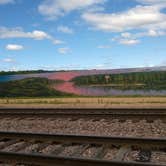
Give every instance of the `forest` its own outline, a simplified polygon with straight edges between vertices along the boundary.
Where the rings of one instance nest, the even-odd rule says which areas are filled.
[[[40,70],[26,70],[24,71],[0,71],[0,76],[7,75],[21,74],[36,74],[43,73],[54,72],[56,71],[52,71]]]
[[[149,89],[162,90],[166,90],[166,71],[154,71],[150,72],[143,72],[125,73],[116,74],[104,75],[99,75],[85,76],[81,76],[77,77],[72,80],[77,85],[79,85],[100,86],[98,85],[105,86],[103,85],[108,86],[115,88],[122,89]]]

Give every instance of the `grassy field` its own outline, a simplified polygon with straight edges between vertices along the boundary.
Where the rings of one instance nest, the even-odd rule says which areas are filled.
[[[88,107],[93,108],[100,108],[102,107],[107,108],[116,107],[139,108],[150,107],[155,108],[153,107],[162,108],[166,108],[166,97],[133,97],[135,98],[129,97],[109,97],[111,98],[105,97],[92,97],[94,98],[88,97],[81,98],[77,97],[71,97],[73,98],[67,97],[68,98],[62,97],[64,98],[1,98],[0,101],[0,107],[42,107],[40,108],[47,107],[45,108],[50,107],[57,108],[55,107],[66,108],[71,108],[75,107],[82,108]]]

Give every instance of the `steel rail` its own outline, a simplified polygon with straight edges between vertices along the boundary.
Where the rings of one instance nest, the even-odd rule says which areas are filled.
[[[45,111],[50,112],[80,112],[95,113],[93,112],[102,113],[100,112],[105,113],[106,111],[106,113],[110,112],[108,113],[116,113],[114,112],[118,113],[131,112],[129,113],[140,112],[138,113],[150,112],[148,111],[155,113],[164,113],[166,112],[166,108],[30,108],[24,107],[26,108],[0,108],[0,112],[26,112],[24,111],[29,112],[35,112],[33,111],[42,112],[47,112]]]
[[[117,115],[121,116],[132,115],[140,115],[138,116],[145,115],[150,115],[152,116],[157,115],[157,116],[161,115],[165,116],[166,114],[166,109],[98,109],[60,109],[48,109],[41,108],[43,109],[35,108],[9,108],[0,108],[0,115],[33,115],[31,114],[37,115],[41,114],[42,115],[74,115],[96,115]]]
[[[6,117],[13,116],[15,117],[22,116],[28,117],[26,116],[33,117],[37,116],[44,117],[65,117],[70,117],[75,118],[73,117],[86,118],[111,118],[109,117],[117,118],[115,117],[124,118],[128,118],[128,117],[132,118],[136,118],[136,119],[140,118],[151,119],[149,118],[158,119],[166,119],[166,109],[38,109],[34,108],[34,109],[27,108],[23,109],[24,108],[17,108],[19,109],[13,108],[7,109],[1,108],[0,111],[0,115],[1,117],[8,116]]]
[[[76,144],[99,145],[103,147],[109,147],[113,145],[119,147],[125,147],[126,145],[131,147],[153,151],[154,150],[164,150],[165,152],[166,146],[166,139],[162,138],[158,139],[152,138],[144,138],[122,137],[103,137],[99,136],[71,135],[46,134],[27,133],[9,132],[0,132],[0,141],[9,140],[11,140],[8,142],[12,142],[12,140],[23,141],[34,141],[46,143],[51,142],[63,144],[69,144],[71,145]],[[72,156],[70,157],[54,155],[53,154],[47,155],[41,154],[37,152],[33,153],[8,152],[2,150],[1,148],[0,153],[0,161],[5,162],[10,162],[28,164],[34,164],[46,166],[51,166],[55,165],[60,166],[96,166],[102,165],[103,166],[163,166],[165,165],[151,163],[141,162],[126,162],[119,160],[109,160],[94,158],[76,157]]]
[[[49,141],[66,142],[83,143],[92,144],[90,143],[100,144],[104,144],[108,145],[111,144],[127,145],[125,144],[132,145],[145,146],[145,145],[153,147],[159,147],[166,148],[166,139],[162,138],[157,138],[159,139],[153,138],[144,138],[126,137],[114,137],[104,136],[106,137],[100,136],[96,136],[78,135],[70,135],[52,134],[34,133],[29,133],[11,132],[0,132],[0,139],[4,138],[13,139],[21,139],[28,140],[30,139],[42,141]]]
[[[6,161],[16,163],[31,164],[35,165],[33,164],[44,166],[164,166],[166,165],[158,164],[147,163],[135,162],[127,162],[113,161],[94,159],[88,159],[69,157],[61,157],[50,155],[35,154],[17,153],[4,152],[0,152],[0,158],[6,159],[4,160]]]

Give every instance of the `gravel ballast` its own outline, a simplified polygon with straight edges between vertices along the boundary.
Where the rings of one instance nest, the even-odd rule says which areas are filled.
[[[0,121],[0,131],[6,131],[27,132],[45,133],[56,134],[81,134],[88,135],[109,136],[122,136],[143,137],[153,137],[157,138],[166,137],[166,123],[165,123],[160,120],[156,120],[149,124],[146,120],[142,120],[137,122],[133,122],[130,120],[128,120],[122,123],[115,119],[113,120],[106,120],[102,119],[98,121],[80,119],[73,121],[72,121],[68,118],[69,119],[54,118],[56,119],[51,118],[51,121],[49,118],[45,119],[30,119],[26,118],[22,119],[6,119],[1,118]]]
[[[18,118],[0,118],[0,131],[31,132],[38,133],[61,134],[91,135],[104,136],[114,136],[137,137],[141,137],[166,138],[166,123],[160,120],[155,120],[149,123],[145,120],[136,121],[128,120],[121,122],[117,119],[102,119],[98,120],[88,119],[76,119],[76,120],[68,118],[65,119],[61,118],[50,118],[22,118],[24,119]],[[52,153],[56,155],[57,154],[61,156],[69,156],[79,149],[80,145],[76,145],[72,146],[70,144],[63,147],[59,144],[55,144],[49,145],[40,151],[41,153],[48,154]],[[150,157],[150,162],[154,163],[158,163],[165,164],[166,162],[166,152],[152,152],[151,159]],[[89,146],[85,148],[81,156],[86,157],[95,157],[98,151],[101,147]],[[119,150],[119,147],[110,147],[106,152],[102,159],[110,160],[114,159]],[[124,161],[135,161],[139,159],[140,155],[139,150],[132,150],[124,157]],[[36,142],[24,149],[18,152],[37,152],[37,149],[40,147],[41,143]],[[23,143],[23,142],[5,148],[6,152],[16,148],[17,146]],[[4,144],[1,141],[0,144]]]

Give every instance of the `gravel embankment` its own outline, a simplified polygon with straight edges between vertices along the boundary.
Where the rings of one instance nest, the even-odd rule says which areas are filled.
[[[68,134],[80,134],[91,135],[112,136],[124,136],[145,137],[166,137],[166,123],[165,123],[160,120],[156,120],[152,123],[148,123],[144,120],[142,120],[138,122],[133,122],[130,120],[128,120],[122,123],[118,122],[119,121],[115,119],[110,121],[102,119],[98,121],[80,119],[75,121],[71,121],[70,119],[59,119],[61,118],[55,119],[27,119],[29,118],[21,119],[9,119],[1,118],[0,121],[0,131],[7,131],[28,132],[47,133],[54,134],[59,133]]]

